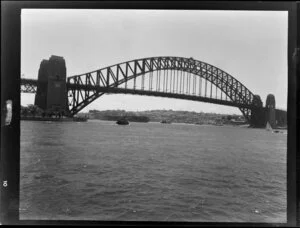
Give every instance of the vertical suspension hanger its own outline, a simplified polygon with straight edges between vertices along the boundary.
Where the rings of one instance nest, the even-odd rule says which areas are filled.
[[[158,73],[158,91],[160,91],[160,80],[161,74],[161,70],[159,70]]]
[[[171,68],[170,71],[170,92],[172,92],[172,73],[173,73]]]

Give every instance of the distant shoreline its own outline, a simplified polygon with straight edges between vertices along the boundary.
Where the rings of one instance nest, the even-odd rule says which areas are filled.
[[[75,118],[63,117],[59,118],[47,117],[32,117],[34,116],[27,117],[21,116],[20,119],[22,121],[47,121],[64,122],[85,122],[88,120],[84,118]]]
[[[224,124],[220,125],[212,123],[206,123],[200,124],[194,123],[176,122],[172,122],[169,124],[165,124],[168,125],[172,124],[177,125],[190,125],[207,126],[226,126],[243,127],[247,127],[250,125],[248,124],[243,124],[237,125],[238,124],[233,124],[227,123],[229,124]],[[87,121],[92,122],[110,122],[114,122],[113,120],[99,119],[90,119]],[[161,124],[166,125],[158,121],[148,121],[150,122],[135,122],[137,123],[150,123]],[[134,123],[135,121],[129,121]]]

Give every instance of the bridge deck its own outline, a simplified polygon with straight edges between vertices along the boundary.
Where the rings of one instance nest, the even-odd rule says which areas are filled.
[[[243,103],[239,103],[231,101],[222,100],[208,97],[191,95],[174,93],[168,92],[162,92],[153,90],[151,91],[147,90],[135,89],[112,87],[108,87],[88,85],[79,84],[67,83],[67,89],[73,89],[78,90],[91,91],[100,93],[123,94],[134,94],[150,96],[164,97],[189,100],[204,102],[217,104],[241,108],[247,108],[251,109],[256,107],[255,106]],[[38,84],[38,81],[34,79],[26,79],[22,78],[21,81],[21,86],[25,86],[25,88],[21,89],[21,92],[34,93],[36,92],[36,88]]]
[[[153,90],[154,91],[135,89],[121,88],[94,86],[88,85],[84,85],[72,84],[68,83],[67,88],[79,90],[90,91],[95,91],[99,93],[103,93],[124,94],[134,94],[150,96],[164,97],[182,99],[188,100],[205,102],[235,107],[242,108],[253,108],[254,106],[246,104],[223,100],[206,97],[190,95],[182,94],[167,92],[161,92]]]

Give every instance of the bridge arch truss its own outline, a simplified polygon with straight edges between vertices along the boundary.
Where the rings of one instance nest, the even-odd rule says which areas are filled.
[[[72,76],[67,78],[68,100],[69,113],[73,115],[77,113],[89,104],[107,92],[117,91],[118,93],[127,92],[157,96],[176,97],[183,94],[182,99],[198,98],[200,97],[211,98],[214,103],[222,102],[239,108],[246,119],[250,120],[252,107],[261,107],[261,103],[255,99],[255,95],[239,81],[229,74],[222,70],[210,64],[190,58],[165,56],[167,57],[154,57],[137,59],[117,64],[94,71],[79,75]],[[212,99],[213,85],[215,89],[216,99]],[[142,87],[137,90],[137,86],[140,81]],[[219,97],[216,96],[219,91]],[[211,93],[209,97],[207,93]],[[146,89],[145,85],[149,86]]]

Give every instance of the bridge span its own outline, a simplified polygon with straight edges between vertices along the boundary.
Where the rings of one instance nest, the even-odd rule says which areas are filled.
[[[21,92],[35,93],[35,104],[44,110],[62,111],[70,116],[73,116],[85,107],[104,94],[113,93],[133,94],[164,97],[198,101],[230,106],[239,108],[247,121],[254,127],[264,127],[267,121],[274,127],[286,124],[286,112],[276,110],[275,103],[275,97],[270,94],[267,99],[266,106],[263,107],[261,99],[259,95],[255,95],[245,86],[235,78],[226,72],[212,65],[190,58],[166,56],[145,58],[128,61],[83,74],[66,77],[66,67],[64,58],[57,56],[51,56],[49,60],[43,60],[41,63],[38,76],[38,80],[21,78]]]

